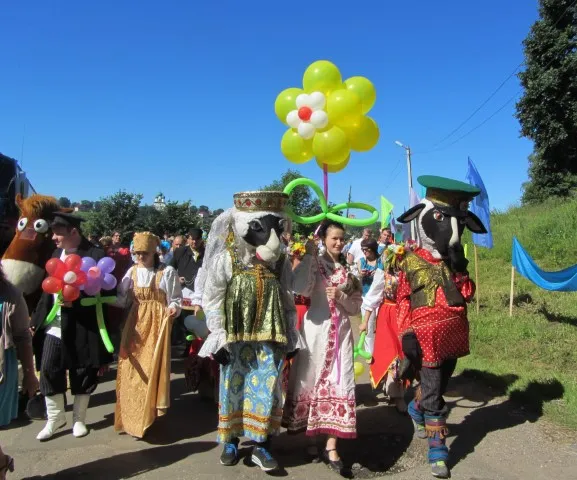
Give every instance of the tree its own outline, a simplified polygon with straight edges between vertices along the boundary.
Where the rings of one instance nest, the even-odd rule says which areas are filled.
[[[71,200],[66,197],[60,197],[58,200],[59,205],[63,208],[70,208],[71,206]]]
[[[82,200],[80,203],[80,210],[85,211],[91,211],[93,208],[93,202],[88,200]]]
[[[139,208],[143,195],[130,193],[124,191],[120,191],[110,196],[101,198],[100,203],[100,211],[93,213],[87,229],[91,234],[102,235],[109,235],[116,231],[120,231],[123,243],[130,243],[133,233],[138,230],[138,225],[137,221],[139,214]]]
[[[521,134],[534,142],[534,151],[529,158],[529,181],[523,185],[523,202],[528,203],[541,201],[551,196],[565,197],[577,191],[577,4],[572,0],[540,0],[540,19],[535,22],[524,42],[525,59],[526,69],[518,75],[525,92],[516,106],[516,115],[521,125]]]

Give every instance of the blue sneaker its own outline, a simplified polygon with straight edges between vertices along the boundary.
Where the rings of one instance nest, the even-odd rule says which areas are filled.
[[[255,446],[252,453],[251,460],[254,464],[260,467],[263,471],[267,472],[275,470],[279,467],[278,462],[274,459],[270,453],[265,447],[261,446]]]
[[[231,442],[224,443],[223,451],[220,458],[220,464],[227,466],[232,466],[236,464],[239,460],[238,449],[238,439],[236,439]]]

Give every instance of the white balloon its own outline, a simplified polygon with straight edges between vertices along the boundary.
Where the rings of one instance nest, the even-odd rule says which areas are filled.
[[[309,95],[304,93],[299,95],[296,98],[296,103],[297,109],[298,109],[304,106],[309,106]]]
[[[77,279],[77,275],[73,271],[69,271],[64,275],[63,279],[65,283],[69,284],[73,284]]]
[[[286,122],[290,127],[294,128],[298,128],[301,123],[301,120],[298,115],[298,110],[293,110],[288,113],[286,118]]]
[[[316,130],[314,126],[312,124],[303,122],[298,126],[298,132],[301,137],[305,139],[311,139],[314,135]]]
[[[308,106],[312,108],[314,110],[320,110],[324,108],[326,103],[326,99],[324,94],[320,92],[312,92],[309,96],[309,101]]]
[[[322,110],[317,110],[312,113],[310,120],[310,122],[314,127],[319,129],[327,126],[329,121],[328,116],[326,112]]]

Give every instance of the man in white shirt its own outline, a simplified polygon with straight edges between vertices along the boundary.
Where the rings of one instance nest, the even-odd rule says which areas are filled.
[[[355,265],[357,261],[364,257],[361,246],[361,241],[371,239],[373,234],[369,228],[365,228],[361,238],[354,241],[349,250],[347,254],[347,263],[350,265]]]

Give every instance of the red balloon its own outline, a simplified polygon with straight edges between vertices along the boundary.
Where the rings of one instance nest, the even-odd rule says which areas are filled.
[[[56,294],[62,290],[63,286],[63,282],[59,279],[51,276],[44,279],[42,283],[42,288],[44,292],[51,294]]]
[[[65,267],[64,263],[58,258],[52,258],[47,261],[46,266],[46,270],[50,276],[56,276],[56,272],[61,269]]]
[[[85,284],[87,280],[87,274],[83,271],[78,271],[77,273],[76,271],[77,279],[73,284],[74,286],[78,287]]]
[[[80,271],[82,264],[82,259],[79,255],[73,254],[71,254],[66,258],[64,262],[68,270],[73,270],[76,274],[76,272]]]
[[[298,111],[298,114],[299,118],[303,121],[309,121],[312,115],[313,111],[310,107],[306,106],[302,106]]]
[[[72,302],[79,298],[80,294],[80,290],[76,286],[70,285],[64,285],[62,292],[62,297],[65,302]]]

